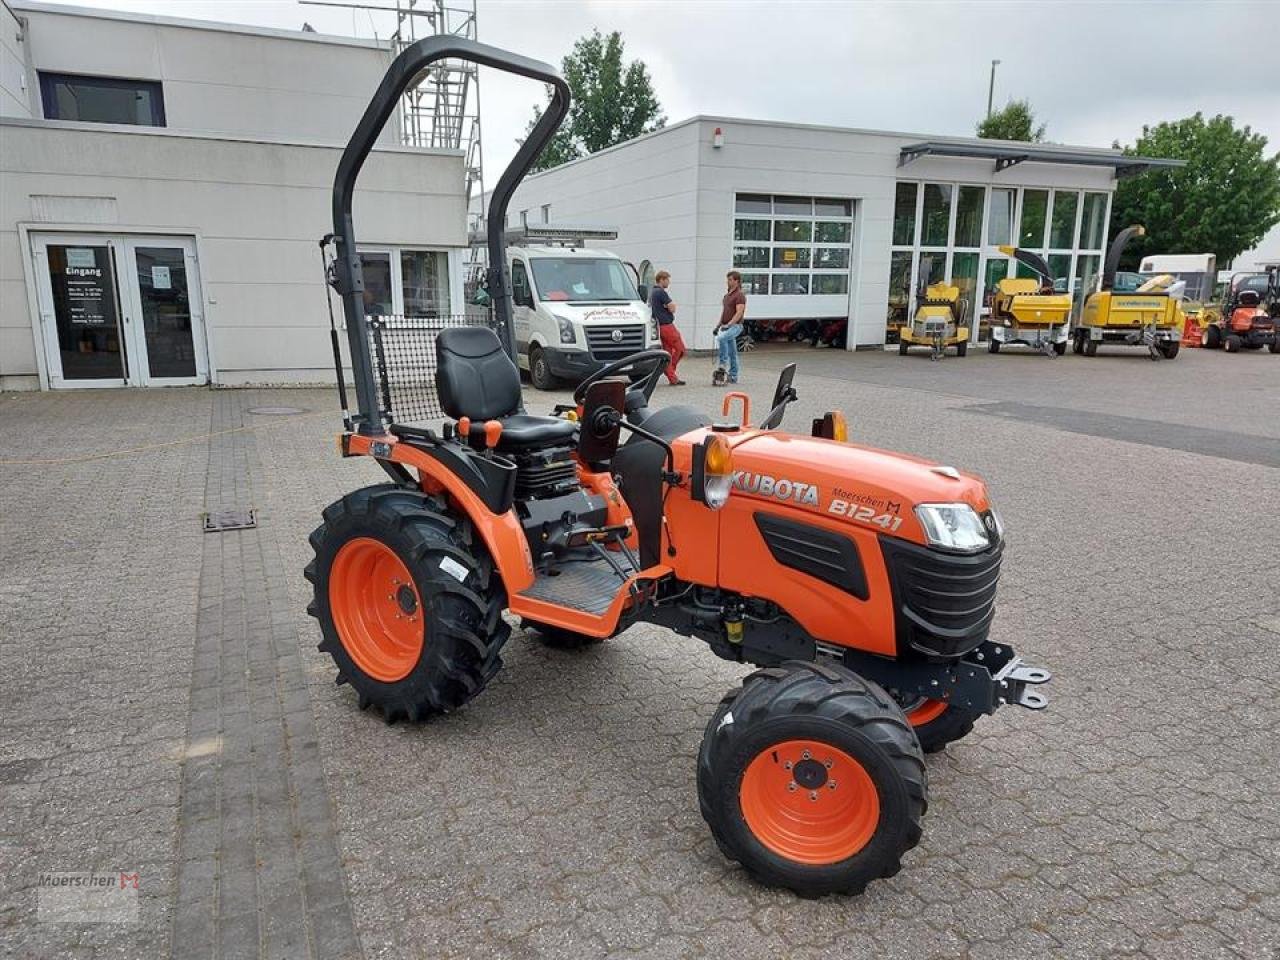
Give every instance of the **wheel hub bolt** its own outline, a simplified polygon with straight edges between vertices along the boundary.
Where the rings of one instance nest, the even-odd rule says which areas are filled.
[[[787,787],[788,791],[794,792],[797,788],[797,785],[795,781],[791,781]]]
[[[809,797],[811,801],[816,801],[818,797],[817,791],[811,791]]]

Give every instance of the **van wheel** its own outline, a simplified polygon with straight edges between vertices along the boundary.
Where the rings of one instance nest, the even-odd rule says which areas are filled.
[[[530,346],[528,354],[528,361],[530,373],[530,379],[534,387],[541,390],[553,390],[557,385],[557,378],[553,375],[543,350],[537,346]]]

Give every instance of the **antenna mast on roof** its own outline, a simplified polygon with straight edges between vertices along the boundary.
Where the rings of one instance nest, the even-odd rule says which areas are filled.
[[[401,99],[400,122],[402,142],[408,146],[457,150],[464,153],[465,192],[468,207],[473,196],[483,196],[479,85],[477,65],[461,61],[446,60],[432,64],[408,88]],[[300,0],[301,4],[376,11],[396,16],[396,27],[389,39],[393,58],[418,40],[433,36],[451,36],[477,40],[476,0],[395,0],[394,6],[339,0]]]

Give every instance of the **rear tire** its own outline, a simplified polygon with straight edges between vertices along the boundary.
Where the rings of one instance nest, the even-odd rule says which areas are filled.
[[[1064,356],[1067,348],[1067,342],[1064,341],[1053,343],[1053,351],[1058,356]]]
[[[956,352],[958,357],[966,357],[969,344],[968,341],[963,341],[957,344]]]
[[[1098,342],[1090,338],[1084,340],[1083,350],[1086,356],[1091,357],[1095,356],[1097,352]]]
[[[906,341],[900,340],[898,345],[899,349],[899,356],[906,356],[908,353],[909,345]]]
[[[939,752],[948,744],[967,736],[973,729],[975,722],[981,714],[966,708],[948,704],[941,701],[925,699],[913,705],[908,709],[904,708],[906,717],[915,732],[924,753],[929,754]]]
[[[1231,353],[1239,352],[1242,345],[1242,340],[1238,335],[1230,334],[1225,339],[1225,348],[1226,352]]]
[[[528,360],[531,384],[539,390],[554,390],[558,384],[558,380],[552,373],[544,352],[540,347],[534,345],[529,347]]]
[[[869,881],[898,873],[902,855],[916,845],[921,834],[920,820],[927,808],[927,776],[918,741],[897,704],[880,687],[839,666],[795,661],[751,674],[720,703],[705,732],[697,761],[700,810],[722,852],[763,884],[788,888],[803,896],[861,892]]]
[[[1176,341],[1164,343],[1159,345],[1160,352],[1164,359],[1171,360],[1177,357],[1180,350],[1180,343]]]
[[[1077,355],[1083,355],[1085,339],[1078,330],[1073,334],[1072,341],[1072,352]]]
[[[992,354],[998,354],[1001,347],[1001,342],[993,339],[988,342],[988,351]]]
[[[323,638],[317,649],[330,654],[339,670],[335,682],[352,684],[361,709],[376,706],[389,724],[403,718],[417,722],[458,708],[479,694],[503,665],[499,653],[511,633],[502,616],[507,596],[490,557],[465,516],[456,516],[442,499],[386,483],[357,490],[324,509],[324,523],[309,538],[316,555],[303,573],[314,586],[314,598],[307,611],[319,620]]]
[[[1271,354],[1280,354],[1280,337],[1278,337],[1268,344],[1268,349]]]

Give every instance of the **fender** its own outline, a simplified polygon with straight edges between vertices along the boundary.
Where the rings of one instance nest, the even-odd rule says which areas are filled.
[[[401,442],[393,435],[371,436],[356,434],[343,434],[340,439],[343,456],[368,456],[418,469],[421,488],[428,493],[446,493],[467,515],[488,549],[510,597],[528,588],[534,581],[533,561],[524,532],[514,509],[508,508],[505,512],[495,513],[461,476],[448,468],[443,460],[412,444]]]

